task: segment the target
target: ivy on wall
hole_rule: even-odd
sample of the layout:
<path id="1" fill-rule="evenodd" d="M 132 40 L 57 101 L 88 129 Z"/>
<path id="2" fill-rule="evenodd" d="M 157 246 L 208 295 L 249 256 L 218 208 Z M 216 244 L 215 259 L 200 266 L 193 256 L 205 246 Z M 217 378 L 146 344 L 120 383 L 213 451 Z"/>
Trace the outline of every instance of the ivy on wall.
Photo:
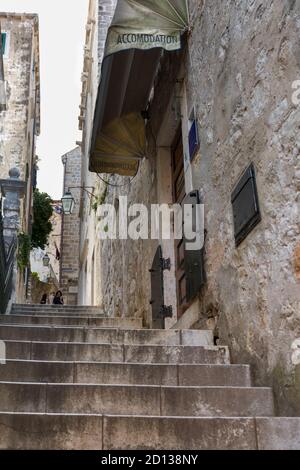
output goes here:
<path id="1" fill-rule="evenodd" d="M 99 207 L 105 203 L 107 197 L 108 191 L 108 184 L 106 183 L 105 187 L 102 193 L 94 198 L 94 202 L 92 205 L 92 209 L 93 209 L 96 214 Z"/>

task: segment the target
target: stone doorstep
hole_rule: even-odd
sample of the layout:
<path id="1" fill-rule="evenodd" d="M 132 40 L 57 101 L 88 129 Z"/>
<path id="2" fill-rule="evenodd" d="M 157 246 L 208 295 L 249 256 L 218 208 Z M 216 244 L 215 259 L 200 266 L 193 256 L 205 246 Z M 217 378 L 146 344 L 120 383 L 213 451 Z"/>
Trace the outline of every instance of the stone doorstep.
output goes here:
<path id="1" fill-rule="evenodd" d="M 0 381 L 8 381 L 46 383 L 71 383 L 116 384 L 190 386 L 226 386 L 247 387 L 251 386 L 250 366 L 246 365 L 170 365 L 148 364 L 103 363 L 57 362 L 15 361 L 9 360 L 6 365 L 0 367 Z"/>
<path id="2" fill-rule="evenodd" d="M 94 343 L 98 342 L 122 344 L 147 344 L 154 345 L 158 344 L 169 345 L 202 346 L 208 346 L 213 345 L 213 335 L 212 331 L 196 330 L 145 330 L 147 329 L 133 330 L 108 329 L 92 327 L 48 326 L 30 325 L 12 325 L 0 324 L 0 338 L 5 341 L 7 339 L 14 340 L 64 342 L 89 342 Z"/>
<path id="3" fill-rule="evenodd" d="M 214 346 L 172 346 L 150 345 L 127 345 L 105 344 L 81 343 L 15 341 L 6 340 L 6 355 L 7 359 L 21 359 L 47 361 L 87 361 L 92 362 L 97 361 L 110 362 L 172 364 L 230 364 L 228 347 Z"/>
<path id="4" fill-rule="evenodd" d="M 164 450 L 257 450 L 300 450 L 300 418 L 203 418 L 177 417 L 123 416 L 93 415 L 8 413 L 0 412 L 0 430 L 1 434 L 0 449 L 33 450 Z"/>
<path id="5" fill-rule="evenodd" d="M 100 414 L 123 415 L 176 416 L 225 416 L 236 417 L 259 416 L 274 416 L 274 410 L 272 388 L 220 387 L 175 387 L 140 385 L 116 385 L 66 384 L 45 384 L 0 382 L 0 396 L 1 410 L 9 412 L 69 413 Z"/>

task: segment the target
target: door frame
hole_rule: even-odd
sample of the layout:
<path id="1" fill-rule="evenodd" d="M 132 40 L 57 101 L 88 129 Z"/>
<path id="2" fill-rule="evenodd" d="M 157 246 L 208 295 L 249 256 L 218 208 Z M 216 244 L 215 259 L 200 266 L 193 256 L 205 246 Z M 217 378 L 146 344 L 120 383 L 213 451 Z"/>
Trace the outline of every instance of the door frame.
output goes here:
<path id="1" fill-rule="evenodd" d="M 157 180 L 157 204 L 164 204 L 173 205 L 174 201 L 173 193 L 172 172 L 172 148 L 174 141 L 178 138 L 181 132 L 183 140 L 183 159 L 186 152 L 185 145 L 185 126 L 182 118 L 180 120 L 174 111 L 174 92 L 167 106 L 157 138 L 156 170 Z M 166 318 L 166 328 L 172 328 L 177 322 L 179 318 L 178 313 L 178 305 L 177 300 L 178 296 L 176 283 L 174 234 L 171 240 L 159 240 L 159 244 L 161 245 L 164 258 L 170 258 L 171 262 L 171 267 L 170 271 L 164 271 L 165 302 L 167 306 L 172 305 L 173 311 L 173 319 Z M 186 162 L 184 162 L 184 182 L 186 192 L 189 188 L 189 184 L 186 179 L 188 175 L 186 167 Z M 184 87 L 184 79 L 179 81 Z M 184 76 L 184 69 L 182 69 L 182 76 Z"/>
<path id="2" fill-rule="evenodd" d="M 186 189 L 185 157 L 183 131 L 183 124 L 182 121 L 179 125 L 174 139 L 171 146 L 171 163 L 172 187 L 173 203 L 182 205 L 187 194 Z M 180 283 L 183 279 L 186 284 L 185 261 L 185 254 L 184 237 L 180 240 L 174 240 L 175 275 L 176 281 L 177 316 L 178 321 L 190 307 L 194 303 L 194 299 L 187 301 L 181 302 L 181 288 Z M 178 148 L 178 144 L 182 146 L 182 168 L 178 174 L 174 166 L 174 154 Z M 184 187 L 178 199 L 178 195 L 176 193 L 176 179 L 180 174 L 181 170 L 183 173 L 183 183 Z M 183 249 L 183 258 L 181 264 L 178 263 L 181 249 Z M 187 287 L 185 284 L 184 290 L 187 295 Z"/>

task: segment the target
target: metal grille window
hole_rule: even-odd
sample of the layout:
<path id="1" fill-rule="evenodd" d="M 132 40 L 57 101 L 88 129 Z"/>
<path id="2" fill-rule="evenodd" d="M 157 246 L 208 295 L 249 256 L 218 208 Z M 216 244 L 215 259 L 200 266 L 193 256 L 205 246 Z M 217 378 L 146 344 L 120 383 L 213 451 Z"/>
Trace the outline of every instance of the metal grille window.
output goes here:
<path id="1" fill-rule="evenodd" d="M 256 181 L 254 165 L 252 163 L 241 178 L 232 194 L 231 202 L 232 200 L 234 223 L 234 227 L 236 246 L 239 246 L 261 220 L 261 215 L 259 205 L 258 195 Z"/>

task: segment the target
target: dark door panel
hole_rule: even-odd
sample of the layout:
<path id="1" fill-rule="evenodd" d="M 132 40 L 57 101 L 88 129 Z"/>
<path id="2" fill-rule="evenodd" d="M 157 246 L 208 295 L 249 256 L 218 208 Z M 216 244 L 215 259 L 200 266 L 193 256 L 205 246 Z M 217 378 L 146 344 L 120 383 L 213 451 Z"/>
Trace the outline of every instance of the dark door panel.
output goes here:
<path id="1" fill-rule="evenodd" d="M 162 329 L 165 327 L 165 318 L 172 317 L 172 307 L 166 307 L 164 301 L 164 294 L 163 273 L 164 269 L 169 269 L 168 264 L 164 262 L 165 260 L 163 259 L 161 246 L 159 246 L 154 257 L 152 266 L 150 270 L 151 276 L 151 299 L 150 303 L 152 307 L 153 328 Z"/>
<path id="2" fill-rule="evenodd" d="M 192 301 L 195 298 L 206 281 L 206 278 L 204 266 L 204 247 L 198 250 L 188 250 L 186 246 L 194 240 L 188 240 L 184 239 L 184 267 L 186 275 L 186 284 L 187 288 L 186 295 L 186 299 L 188 303 Z M 192 215 L 193 219 L 193 231 L 197 231 L 196 230 L 197 205 L 201 203 L 200 199 L 199 192 L 195 190 L 186 196 L 182 204 L 188 204 L 193 206 L 193 211 Z M 204 230 L 204 227 L 201 227 L 201 230 Z"/>

